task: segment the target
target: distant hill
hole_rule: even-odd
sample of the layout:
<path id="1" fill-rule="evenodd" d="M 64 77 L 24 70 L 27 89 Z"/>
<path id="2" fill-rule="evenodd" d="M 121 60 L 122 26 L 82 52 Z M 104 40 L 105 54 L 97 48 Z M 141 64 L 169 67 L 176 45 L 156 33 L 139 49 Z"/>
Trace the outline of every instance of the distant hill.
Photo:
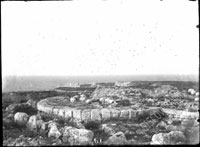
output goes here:
<path id="1" fill-rule="evenodd" d="M 11 76 L 7 77 L 2 80 L 2 92 L 24 91 L 33 91 L 50 90 L 59 87 L 65 87 L 63 86 L 70 82 L 82 84 L 94 83 L 105 83 L 119 81 L 194 81 L 198 82 L 198 76 L 194 76 L 192 75 L 188 76 L 184 75 L 148 75 L 124 76 L 115 76 L 109 75 L 111 76 Z"/>

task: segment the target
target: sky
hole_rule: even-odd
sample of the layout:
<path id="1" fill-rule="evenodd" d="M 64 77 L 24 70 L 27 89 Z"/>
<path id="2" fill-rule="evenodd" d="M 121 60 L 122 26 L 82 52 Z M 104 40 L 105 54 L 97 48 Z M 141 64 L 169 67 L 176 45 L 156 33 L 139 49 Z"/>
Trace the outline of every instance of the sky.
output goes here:
<path id="1" fill-rule="evenodd" d="M 73 0 L 75 1 L 43 2 L 1 2 L 1 11 L 2 63 L 2 77 L 10 75 L 21 76 L 54 75 L 52 76 L 91 75 L 142 75 L 170 74 L 183 75 L 198 74 L 199 70 L 199 30 L 195 27 L 198 23 L 198 2 L 191 2 L 187 0 L 112 0 L 87 0 L 83 1 Z"/>

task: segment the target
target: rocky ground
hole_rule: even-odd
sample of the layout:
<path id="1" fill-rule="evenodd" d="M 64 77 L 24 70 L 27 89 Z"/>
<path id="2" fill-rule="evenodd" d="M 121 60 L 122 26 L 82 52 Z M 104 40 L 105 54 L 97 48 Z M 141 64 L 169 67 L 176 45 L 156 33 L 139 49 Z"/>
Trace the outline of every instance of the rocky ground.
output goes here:
<path id="1" fill-rule="evenodd" d="M 38 101 L 49 96 L 45 92 L 45 96 L 36 96 L 33 98 L 30 96 L 22 101 L 16 101 L 4 104 L 3 111 L 3 146 L 22 146 L 65 145 L 99 145 L 122 144 L 127 144 L 131 145 L 138 144 L 195 144 L 199 143 L 199 123 L 197 122 L 197 118 L 190 116 L 183 118 L 174 117 L 166 113 L 162 113 L 161 117 L 152 117 L 137 113 L 137 116 L 141 116 L 134 120 L 130 119 L 110 119 L 103 121 L 85 121 L 82 119 L 60 117 L 54 114 L 38 111 L 37 105 Z M 147 86 L 139 87 L 138 85 L 130 87 L 121 87 L 117 86 L 107 87 L 97 87 L 94 92 L 84 90 L 75 92 L 59 91 L 51 93 L 52 96 L 64 96 L 67 102 L 67 106 L 74 107 L 86 107 L 90 106 L 101 109 L 102 108 L 121 108 L 128 107 L 136 111 L 147 109 L 151 107 L 159 107 L 166 110 L 170 109 L 186 111 L 193 113 L 198 113 L 199 105 L 199 96 L 198 91 L 194 87 L 190 88 L 181 88 L 166 84 L 152 83 Z M 60 103 L 59 105 L 64 105 L 64 103 Z"/>

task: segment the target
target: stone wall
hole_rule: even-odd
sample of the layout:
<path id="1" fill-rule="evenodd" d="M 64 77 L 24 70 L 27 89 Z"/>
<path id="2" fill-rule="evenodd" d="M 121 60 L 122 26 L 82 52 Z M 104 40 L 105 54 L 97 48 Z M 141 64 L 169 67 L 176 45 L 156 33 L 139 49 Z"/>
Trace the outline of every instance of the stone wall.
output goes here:
<path id="1" fill-rule="evenodd" d="M 72 108 L 68 106 L 61 106 L 57 105 L 56 106 L 55 101 L 66 102 L 63 97 L 52 97 L 50 98 L 44 99 L 38 102 L 37 105 L 37 109 L 48 114 L 53 114 L 67 119 L 70 118 L 75 118 L 80 120 L 89 121 L 104 121 L 112 119 L 123 120 L 137 120 L 142 117 L 147 117 L 156 114 L 155 116 L 162 113 L 162 114 L 166 114 L 174 118 L 178 118 L 182 119 L 189 118 L 194 119 L 198 119 L 199 117 L 199 113 L 193 112 L 182 111 L 178 110 L 168 109 L 156 107 L 152 107 L 148 109 L 138 110 L 131 109 L 129 106 L 124 107 L 104 108 L 100 109 L 100 108 L 91 109 L 83 108 Z M 54 102 L 51 106 L 51 101 L 53 101 Z"/>
<path id="2" fill-rule="evenodd" d="M 43 99 L 37 103 L 37 109 L 48 114 L 53 114 L 67 119 L 68 118 L 74 118 L 86 121 L 103 121 L 112 119 L 127 120 L 137 120 L 138 117 L 144 114 L 144 113 L 141 112 L 141 110 L 134 110 L 129 107 L 122 107 L 108 108 L 98 109 L 100 108 L 91 109 L 87 109 L 73 108 L 66 106 L 54 106 L 49 104 L 49 101 L 54 99 L 58 99 L 58 97 L 53 97 L 51 98 Z M 162 110 L 159 108 L 152 108 L 144 110 L 144 112 L 147 114 L 151 115 L 154 113 L 159 112 Z M 62 101 L 63 97 L 59 97 L 60 101 Z"/>
<path id="3" fill-rule="evenodd" d="M 192 112 L 177 110 L 171 109 L 163 108 L 163 111 L 171 117 L 174 118 L 182 120 L 183 119 L 189 119 L 187 118 L 194 119 L 198 119 L 199 117 L 199 113 L 197 112 Z"/>

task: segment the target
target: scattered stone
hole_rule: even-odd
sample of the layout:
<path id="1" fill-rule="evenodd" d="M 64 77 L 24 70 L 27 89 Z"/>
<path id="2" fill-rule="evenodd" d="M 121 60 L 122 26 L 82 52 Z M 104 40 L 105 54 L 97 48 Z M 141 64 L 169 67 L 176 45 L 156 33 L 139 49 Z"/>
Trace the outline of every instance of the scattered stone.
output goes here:
<path id="1" fill-rule="evenodd" d="M 73 103 L 77 100 L 75 99 L 77 98 L 73 97 L 71 99 L 70 97 L 70 102 Z"/>
<path id="2" fill-rule="evenodd" d="M 69 126 L 65 127 L 64 126 L 63 133 L 63 142 L 67 142 L 71 145 L 84 145 L 91 144 L 92 142 L 92 141 L 94 134 L 92 131 L 85 129 L 79 129 L 71 127 L 67 127 Z"/>
<path id="3" fill-rule="evenodd" d="M 167 131 L 183 131 L 187 128 L 186 127 L 181 125 L 177 126 L 173 125 L 167 125 L 166 128 Z"/>
<path id="4" fill-rule="evenodd" d="M 14 116 L 14 120 L 17 124 L 22 126 L 26 124 L 28 120 L 29 117 L 28 114 L 27 114 L 23 112 L 17 112 Z"/>
<path id="5" fill-rule="evenodd" d="M 189 92 L 192 96 L 193 95 L 197 92 L 193 89 L 188 89 L 188 94 Z"/>
<path id="6" fill-rule="evenodd" d="M 126 138 L 124 133 L 122 132 L 117 132 L 117 133 L 112 135 L 112 136 L 107 139 L 109 140 L 104 141 L 103 144 L 106 145 L 122 145 L 129 144 L 129 143 Z"/>
<path id="7" fill-rule="evenodd" d="M 184 119 L 183 121 L 182 119 L 181 125 L 184 126 L 190 127 L 193 126 L 194 122 L 194 120 L 188 119 Z"/>
<path id="8" fill-rule="evenodd" d="M 19 104 L 10 104 L 7 108 L 6 106 L 6 111 L 12 111 L 13 112 L 18 105 L 19 107 Z"/>
<path id="9" fill-rule="evenodd" d="M 55 142 L 52 144 L 53 146 L 62 145 L 62 141 L 59 139 L 55 139 L 51 142 Z"/>
<path id="10" fill-rule="evenodd" d="M 106 133 L 109 135 L 112 135 L 116 133 L 112 127 L 107 124 L 102 124 L 100 128 Z"/>
<path id="11" fill-rule="evenodd" d="M 34 108 L 37 108 L 37 101 L 31 100 L 33 99 L 29 99 L 26 103 L 27 104 Z"/>
<path id="12" fill-rule="evenodd" d="M 85 129 L 85 127 L 81 122 L 81 120 L 77 119 L 71 119 L 70 122 L 72 122 L 75 126 L 76 128 L 81 129 Z"/>
<path id="13" fill-rule="evenodd" d="M 114 102 L 114 100 L 109 98 L 107 98 L 104 100 L 106 104 L 110 104 Z"/>
<path id="14" fill-rule="evenodd" d="M 137 129 L 136 132 L 136 134 L 141 135 L 145 135 L 145 131 L 146 133 L 145 129 Z"/>
<path id="15" fill-rule="evenodd" d="M 90 104 L 92 101 L 92 99 L 87 99 L 85 102 L 85 103 Z"/>
<path id="16" fill-rule="evenodd" d="M 79 100 L 81 101 L 85 101 L 86 100 L 86 96 L 82 94 L 83 95 L 81 95 Z"/>
<path id="17" fill-rule="evenodd" d="M 199 136 L 199 125 L 192 127 L 188 132 L 187 136 L 189 141 L 189 144 L 199 144 L 200 139 Z"/>
<path id="18" fill-rule="evenodd" d="M 26 125 L 28 126 L 26 127 L 32 131 L 37 131 L 39 125 L 41 127 L 43 122 L 41 121 L 41 117 L 37 115 L 34 115 L 30 117 Z M 41 122 L 38 122 L 39 121 Z M 40 123 L 42 124 L 39 124 Z"/>
<path id="19" fill-rule="evenodd" d="M 98 109 L 102 109 L 103 108 L 102 104 L 101 106 L 99 102 L 95 102 L 91 104 L 93 105 L 93 106 Z"/>
<path id="20" fill-rule="evenodd" d="M 107 107 L 112 108 L 113 108 L 117 106 L 118 104 L 119 103 L 114 102 L 112 103 Z"/>
<path id="21" fill-rule="evenodd" d="M 170 144 L 176 144 L 180 142 L 184 143 L 185 139 L 185 137 L 183 133 L 184 132 L 178 131 L 172 131 L 168 133 L 161 133 L 155 134 L 153 135 L 151 144 L 163 145 Z"/>
<path id="22" fill-rule="evenodd" d="M 58 138 L 62 135 L 61 134 L 56 125 L 57 124 L 52 123 L 50 126 L 50 131 L 49 129 L 48 137 L 53 137 Z"/>

